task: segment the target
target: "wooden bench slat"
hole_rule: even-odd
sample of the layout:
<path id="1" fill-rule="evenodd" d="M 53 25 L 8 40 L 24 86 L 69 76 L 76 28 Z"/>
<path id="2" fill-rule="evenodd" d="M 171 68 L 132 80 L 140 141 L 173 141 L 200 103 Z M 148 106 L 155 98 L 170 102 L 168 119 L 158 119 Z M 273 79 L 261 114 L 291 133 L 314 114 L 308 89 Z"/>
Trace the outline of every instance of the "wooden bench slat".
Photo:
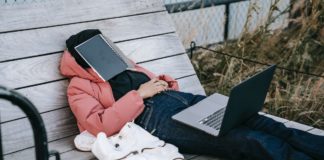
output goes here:
<path id="1" fill-rule="evenodd" d="M 195 94 L 206 95 L 206 94 L 202 86 L 201 85 L 199 80 L 197 76 L 195 75 L 192 76 L 184 78 L 178 80 L 180 90 L 184 92 L 189 92 Z"/>
<path id="2" fill-rule="evenodd" d="M 312 129 L 307 132 L 317 135 L 324 136 L 324 130 L 319 129 L 315 128 Z"/>
<path id="3" fill-rule="evenodd" d="M 29 121 L 25 118 L 1 124 L 2 130 L 1 128 L 2 134 L 3 154 L 6 154 L 30 147 L 34 145 L 33 140 L 32 134 L 32 130 Z M 72 113 L 69 108 L 60 109 L 42 114 L 41 115 L 44 121 L 45 126 L 47 133 L 48 141 L 52 141 L 55 140 L 72 135 L 78 134 L 78 128 L 77 130 L 76 122 Z"/>
<path id="4" fill-rule="evenodd" d="M 259 115 L 266 115 L 266 113 L 259 111 L 261 112 L 258 112 Z"/>
<path id="5" fill-rule="evenodd" d="M 68 106 L 66 92 L 68 84 L 68 80 L 63 80 L 50 83 L 35 86 L 16 90 L 30 100 L 35 106 L 40 113 L 49 111 L 57 109 Z M 24 113 L 17 107 L 11 104 L 6 101 L 0 101 L 0 110 L 1 122 L 4 122 L 12 120 L 19 118 L 26 117 Z M 50 95 L 52 97 L 48 98 L 46 98 Z"/>
<path id="6" fill-rule="evenodd" d="M 43 1 L 36 3 L 24 3 L 17 5 L 4 5 L 0 6 L 0 12 L 1 10 L 0 19 L 1 24 L 0 27 L 0 32 L 4 32 L 27 29 L 60 25 L 74 23 L 117 17 L 160 11 L 165 10 L 163 3 L 159 0 L 117 0 L 97 0 L 91 3 L 87 0 L 57 0 L 53 1 L 49 0 L 47 1 Z"/>
<path id="7" fill-rule="evenodd" d="M 295 128 L 300 130 L 307 131 L 313 128 L 314 127 L 308 126 L 307 125 L 292 121 L 288 121 L 290 122 L 284 123 L 284 125 L 290 128 Z"/>
<path id="8" fill-rule="evenodd" d="M 135 61 L 139 63 L 146 61 L 152 60 L 168 56 L 170 56 L 186 52 L 184 48 L 181 45 L 181 41 L 180 43 L 179 39 L 175 33 L 171 33 L 169 34 L 168 34 L 144 38 L 136 40 L 132 40 L 130 41 L 117 43 L 118 45 L 125 54 L 130 58 Z"/>
<path id="9" fill-rule="evenodd" d="M 45 124 L 46 129 L 48 133 L 48 137 L 49 141 L 56 139 L 60 139 L 49 143 L 50 148 L 63 152 L 74 149 L 73 140 L 74 136 L 69 137 L 61 139 L 60 138 L 64 137 L 78 133 L 75 123 L 74 119 L 70 120 L 72 115 L 71 111 L 67 108 L 62 108 L 64 109 L 60 109 L 42 114 Z M 26 118 L 2 124 L 3 138 L 5 148 L 4 149 L 4 153 L 12 152 L 33 146 L 31 130 Z M 182 91 L 187 92 L 196 93 L 196 91 L 200 92 L 201 87 L 194 87 L 200 84 L 196 75 L 192 75 L 178 80 L 180 86 Z M 18 159 L 26 159 L 26 157 L 34 156 L 35 155 L 30 153 L 34 152 L 33 147 L 28 149 L 24 150 L 7 155 L 8 159 L 12 159 L 9 157 L 14 157 Z M 56 120 L 58 119 L 67 121 L 63 123 L 57 123 Z M 66 131 L 66 127 L 70 129 L 70 131 Z M 21 125 L 23 127 L 17 127 Z M 15 126 L 17 128 L 11 128 Z"/>
<path id="10" fill-rule="evenodd" d="M 172 32 L 175 31 L 167 12 L 160 12 L 156 13 L 135 16 L 111 19 L 99 21 L 54 27 L 23 31 L 1 34 L 0 39 L 1 46 L 0 49 L 1 56 L 0 57 L 0 62 L 20 58 L 57 52 L 61 52 L 66 47 L 65 44 L 66 39 L 72 35 L 85 29 L 94 29 L 96 28 L 101 30 L 103 34 L 115 42 L 120 41 L 124 41 L 137 38 Z M 179 40 L 178 42 L 170 46 L 170 49 L 175 49 L 174 46 L 182 47 Z M 153 44 L 159 44 L 163 45 L 166 43 L 149 41 Z M 147 54 L 147 56 L 152 56 L 151 54 Z M 174 37 L 178 39 L 175 35 Z"/>
<path id="11" fill-rule="evenodd" d="M 61 159 L 64 160 L 97 160 L 94 155 L 90 152 L 82 152 L 75 150 L 71 150 L 71 151 L 64 153 L 61 154 Z M 55 158 L 51 159 L 49 160 L 55 160 L 53 159 Z"/>
<path id="12" fill-rule="evenodd" d="M 263 113 L 264 112 L 262 112 L 258 114 L 264 115 L 273 119 L 279 122 L 284 124 L 286 127 L 299 129 L 300 130 L 307 131 L 307 132 L 319 135 L 323 135 L 324 137 L 324 131 L 316 128 L 314 128 L 310 126 L 293 121 L 288 121 L 290 120 L 286 119 L 272 115 Z"/>
<path id="13" fill-rule="evenodd" d="M 74 140 L 75 135 L 74 135 L 66 138 L 64 138 L 51 142 L 48 143 L 49 150 L 55 150 L 59 152 L 59 153 L 66 152 L 67 152 L 74 149 L 75 148 L 73 140 Z M 34 147 L 33 147 L 31 148 L 30 148 L 4 156 L 4 160 L 31 160 L 35 159 Z"/>
<path id="14" fill-rule="evenodd" d="M 173 77 L 181 77 L 196 74 L 195 70 L 194 69 L 189 60 L 189 56 L 188 58 L 187 54 L 182 54 L 180 55 L 174 56 L 161 59 L 160 58 L 158 62 L 156 61 L 151 61 L 141 64 L 143 67 L 148 69 L 154 73 L 158 75 L 161 74 L 168 74 Z"/>
<path id="15" fill-rule="evenodd" d="M 283 118 L 268 114 L 264 114 L 264 115 L 277 121 L 283 123 L 287 123 L 289 120 Z"/>
<path id="16" fill-rule="evenodd" d="M 0 84 L 8 87 L 15 88 L 38 84 L 61 79 L 63 78 L 59 71 L 59 64 L 61 57 L 62 53 L 54 54 L 19 60 L 2 63 L 0 63 L 0 74 L 3 76 L 0 80 Z M 117 44 L 120 48 L 126 55 L 132 59 L 137 62 L 146 61 L 153 59 L 169 56 L 180 53 L 184 51 L 183 47 L 179 45 L 180 42 L 174 33 L 168 34 L 129 41 L 118 43 Z M 173 63 L 178 63 L 179 61 L 174 60 Z M 189 64 L 189 61 L 184 64 Z M 190 68 L 192 68 L 191 63 Z M 183 70 L 179 70 L 180 72 Z"/>

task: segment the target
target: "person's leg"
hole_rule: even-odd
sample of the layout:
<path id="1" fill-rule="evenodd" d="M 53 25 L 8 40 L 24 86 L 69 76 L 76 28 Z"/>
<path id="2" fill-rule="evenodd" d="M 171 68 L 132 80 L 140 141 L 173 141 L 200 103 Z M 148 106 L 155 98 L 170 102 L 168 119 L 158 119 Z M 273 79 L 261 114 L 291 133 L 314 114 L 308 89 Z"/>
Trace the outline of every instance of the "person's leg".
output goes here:
<path id="1" fill-rule="evenodd" d="M 295 150 L 288 144 L 278 138 L 260 131 L 252 130 L 246 127 L 239 127 L 233 130 L 223 137 L 215 137 L 198 130 L 171 120 L 172 113 L 168 116 L 160 116 L 159 120 L 163 122 L 158 126 L 150 126 L 149 129 L 156 127 L 156 136 L 167 142 L 178 146 L 181 153 L 204 154 L 225 157 L 232 159 L 242 159 L 283 160 L 310 160 L 311 158 L 304 154 Z"/>
<path id="2" fill-rule="evenodd" d="M 252 154 L 251 158 L 247 158 L 250 159 L 261 159 L 284 160 L 312 160 L 312 158 L 306 154 L 295 149 L 289 144 L 287 143 L 283 140 L 279 138 L 266 133 L 265 132 L 253 130 L 249 128 L 241 126 L 242 127 L 237 127 L 237 128 L 230 131 L 229 133 L 224 136 L 231 139 L 238 139 L 241 141 L 237 141 L 236 145 L 241 146 L 239 147 L 244 146 L 245 153 L 248 154 Z M 242 141 L 244 144 L 244 141 L 248 141 L 251 145 L 242 145 Z"/>
<path id="3" fill-rule="evenodd" d="M 285 141 L 298 150 L 307 154 L 317 159 L 324 159 L 324 154 L 323 150 L 324 146 L 324 136 L 313 135 L 313 134 L 307 132 L 292 128 L 287 128 L 285 125 L 270 118 L 262 115 L 256 115 L 252 117 L 247 121 L 246 121 L 244 125 L 252 129 L 262 131 L 277 137 Z"/>
<path id="4" fill-rule="evenodd" d="M 215 137 L 207 134 L 201 131 L 179 123 L 171 119 L 171 116 L 204 98 L 204 96 L 197 96 L 186 93 L 167 92 L 167 94 L 162 94 L 153 98 L 153 99 L 146 103 L 149 111 L 146 110 L 144 118 L 140 118 L 143 123 L 138 123 L 149 131 L 154 131 L 152 135 L 156 136 L 165 141 L 178 146 L 181 153 L 204 154 L 230 158 L 233 159 L 311 159 L 302 153 L 297 152 L 284 142 L 273 136 L 258 131 L 254 131 L 245 127 L 236 128 L 224 137 Z"/>

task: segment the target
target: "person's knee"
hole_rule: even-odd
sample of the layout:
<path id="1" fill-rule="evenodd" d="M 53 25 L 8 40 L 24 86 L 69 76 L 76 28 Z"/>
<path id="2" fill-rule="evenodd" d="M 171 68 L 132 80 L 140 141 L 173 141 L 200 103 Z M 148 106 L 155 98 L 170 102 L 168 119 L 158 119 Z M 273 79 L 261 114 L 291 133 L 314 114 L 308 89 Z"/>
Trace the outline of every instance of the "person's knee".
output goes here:
<path id="1" fill-rule="evenodd" d="M 260 158 L 264 160 L 272 160 L 274 159 L 269 152 L 268 148 L 263 144 L 265 143 L 262 143 L 262 141 L 255 139 L 251 138 L 247 138 L 248 144 L 249 144 L 247 148 L 248 148 L 248 150 L 253 152 L 254 153 L 250 153 L 250 158 L 253 159 L 260 159 Z"/>
<path id="2" fill-rule="evenodd" d="M 259 159 L 270 160 L 272 159 L 267 147 L 266 143 L 266 139 L 263 139 L 262 134 L 258 132 L 242 127 L 234 130 L 228 134 L 229 137 L 232 144 L 231 146 L 232 146 L 233 159 Z"/>

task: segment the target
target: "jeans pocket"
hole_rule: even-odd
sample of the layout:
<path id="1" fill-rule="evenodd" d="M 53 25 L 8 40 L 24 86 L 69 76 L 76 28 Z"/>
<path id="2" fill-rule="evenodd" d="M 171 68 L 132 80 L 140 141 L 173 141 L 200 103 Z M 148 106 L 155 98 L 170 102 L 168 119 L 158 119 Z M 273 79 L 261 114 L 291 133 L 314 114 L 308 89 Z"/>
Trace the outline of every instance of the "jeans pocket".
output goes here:
<path id="1" fill-rule="evenodd" d="M 170 91 L 165 91 L 164 93 L 169 96 L 179 101 L 184 104 L 184 105 L 189 106 L 189 103 L 187 99 L 181 96 L 183 95 L 180 95 L 185 93 L 178 92 L 172 91 L 172 90 Z"/>

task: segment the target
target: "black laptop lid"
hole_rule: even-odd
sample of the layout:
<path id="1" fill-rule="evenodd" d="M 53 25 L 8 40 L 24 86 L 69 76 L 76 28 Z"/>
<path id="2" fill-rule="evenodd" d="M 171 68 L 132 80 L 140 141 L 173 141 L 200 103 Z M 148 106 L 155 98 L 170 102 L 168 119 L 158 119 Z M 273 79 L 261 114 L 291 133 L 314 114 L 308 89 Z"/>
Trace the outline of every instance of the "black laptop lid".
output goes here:
<path id="1" fill-rule="evenodd" d="M 101 34 L 95 36 L 81 44 L 75 47 L 76 50 L 81 56 L 88 64 L 88 65 L 92 67 L 102 79 L 106 81 L 110 79 L 116 75 L 122 72 L 127 69 L 128 65 L 122 59 L 118 54 L 116 50 L 107 42 Z"/>
<path id="2" fill-rule="evenodd" d="M 238 126 L 243 123 L 253 115 L 257 113 L 262 109 L 268 90 L 271 81 L 273 77 L 276 66 L 272 65 L 263 71 L 246 80 L 242 82 L 238 85 L 233 88 L 230 93 L 229 98 L 224 117 L 222 123 L 219 135 L 223 135 L 227 133 L 232 129 Z"/>

